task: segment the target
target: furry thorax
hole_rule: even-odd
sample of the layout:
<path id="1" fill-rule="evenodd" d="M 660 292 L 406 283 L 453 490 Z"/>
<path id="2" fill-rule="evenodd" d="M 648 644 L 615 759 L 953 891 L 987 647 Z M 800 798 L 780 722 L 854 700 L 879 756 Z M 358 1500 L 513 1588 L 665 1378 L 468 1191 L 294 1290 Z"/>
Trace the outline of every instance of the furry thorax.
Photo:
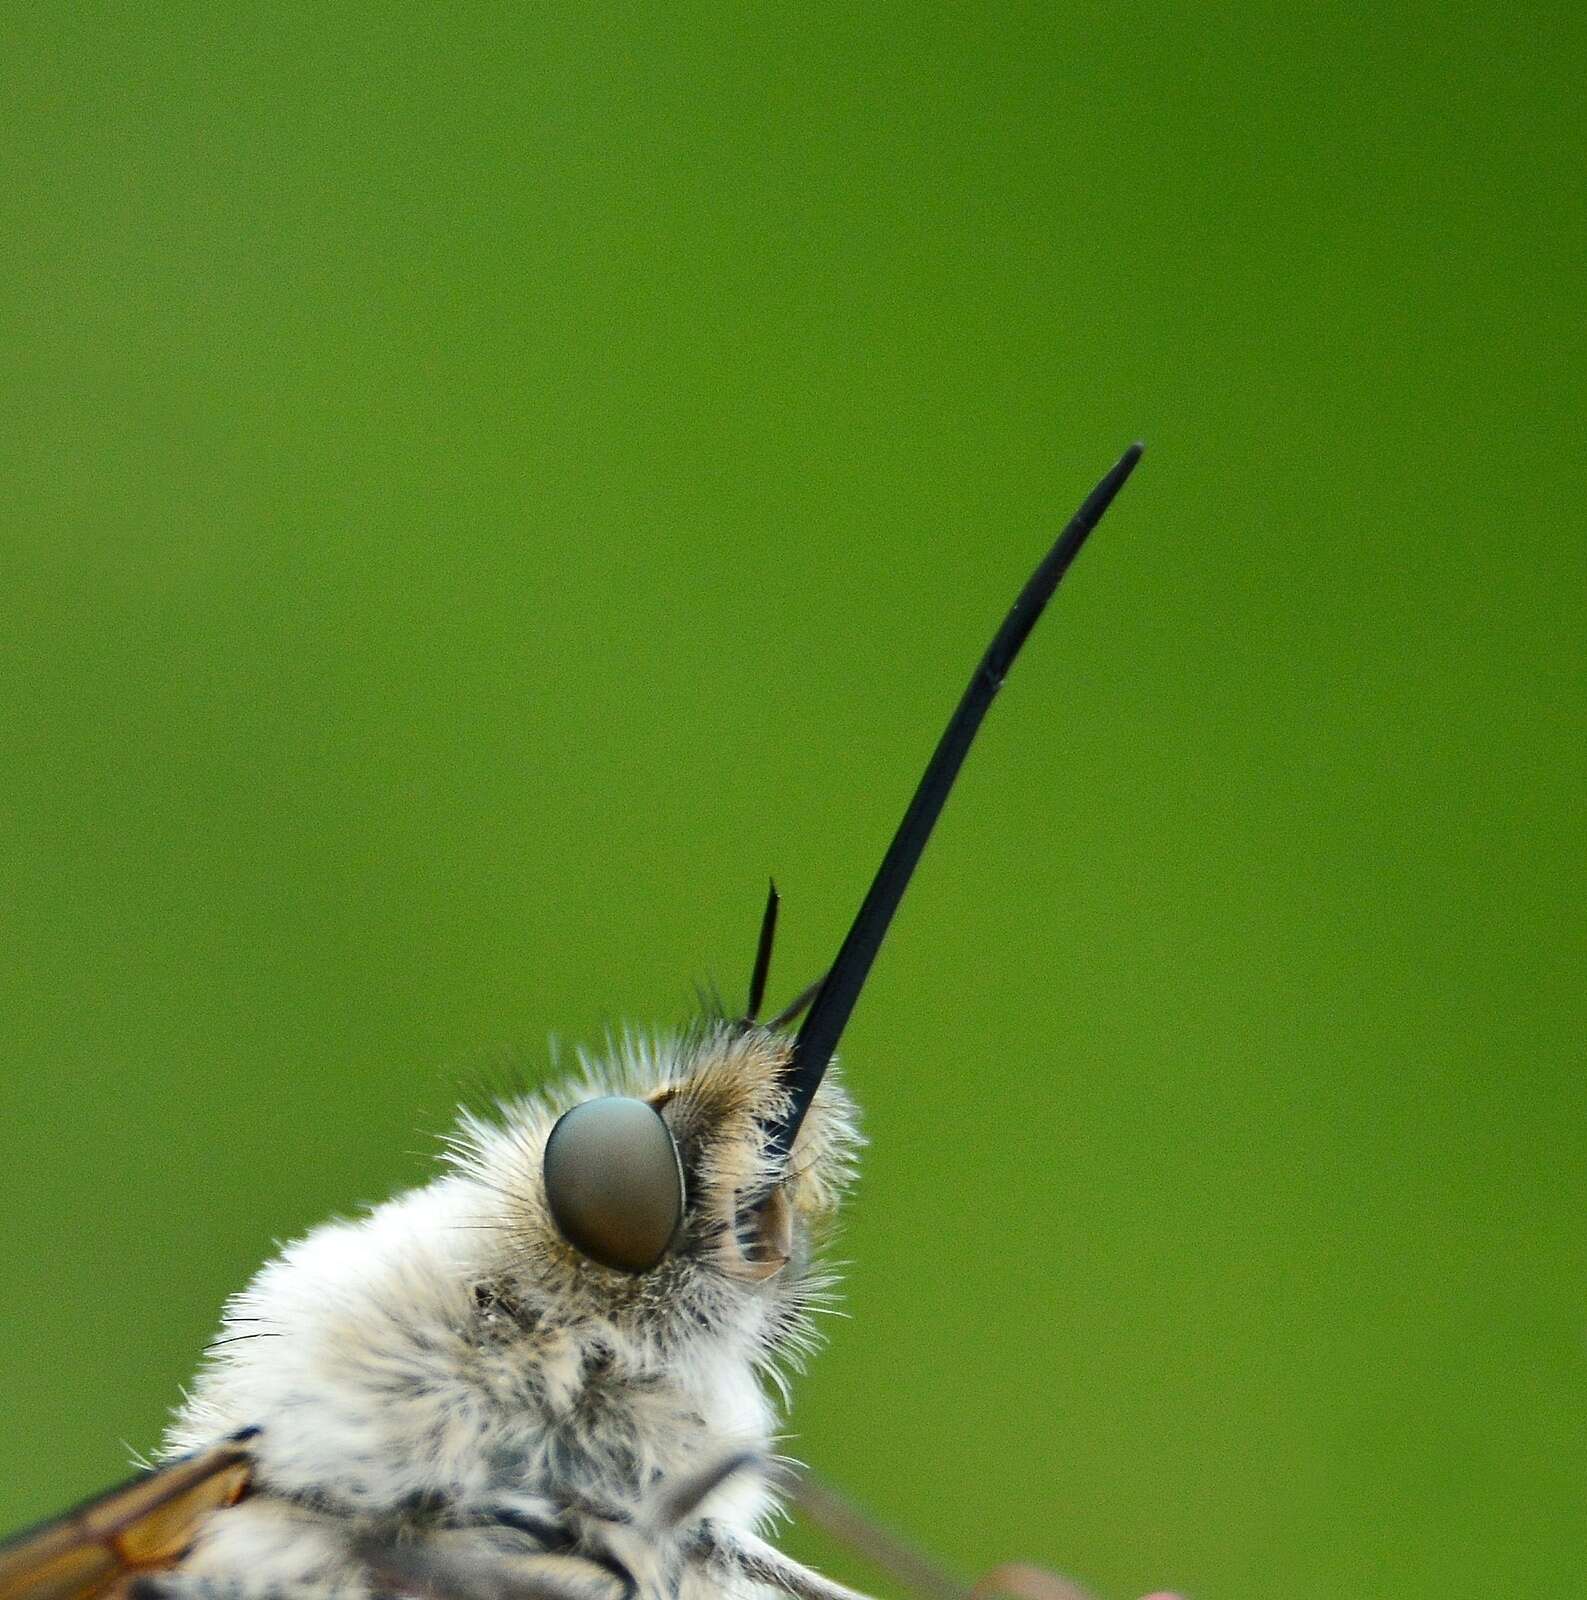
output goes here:
<path id="1" fill-rule="evenodd" d="M 814 1343 L 811 1316 L 831 1287 L 814 1254 L 852 1176 L 859 1141 L 853 1107 L 836 1069 L 826 1076 L 781 1179 L 764 1131 L 785 1107 L 786 1037 L 760 1028 L 714 1022 L 685 1037 L 653 1041 L 625 1034 L 600 1062 L 581 1057 L 576 1081 L 461 1116 L 441 1176 L 350 1221 L 331 1221 L 285 1249 L 227 1307 L 221 1332 L 164 1442 L 169 1455 L 197 1448 L 242 1428 L 257 1428 L 255 1494 L 210 1524 L 182 1568 L 157 1586 L 176 1596 L 362 1597 L 385 1588 L 366 1553 L 371 1539 L 425 1563 L 451 1561 L 449 1541 L 463 1540 L 468 1571 L 425 1572 L 430 1591 L 495 1593 L 503 1583 L 481 1575 L 485 1558 L 545 1563 L 553 1550 L 594 1560 L 594 1580 L 620 1572 L 619 1593 L 720 1592 L 688 1564 L 712 1539 L 777 1558 L 755 1535 L 772 1502 L 764 1472 L 721 1469 L 721 1486 L 703 1492 L 718 1463 L 769 1459 L 788 1373 Z M 592 1263 L 563 1240 L 547 1209 L 542 1170 L 546 1138 L 561 1112 L 605 1093 L 642 1097 L 667 1121 L 684 1169 L 686 1210 L 672 1249 L 660 1266 L 637 1276 Z M 745 1198 L 770 1193 L 777 1207 L 783 1250 L 764 1261 L 744 1239 Z M 600 1592 L 570 1577 L 565 1553 L 560 1567 L 522 1592 L 541 1596 Z M 753 1587 L 758 1573 L 740 1559 L 736 1571 Z"/>

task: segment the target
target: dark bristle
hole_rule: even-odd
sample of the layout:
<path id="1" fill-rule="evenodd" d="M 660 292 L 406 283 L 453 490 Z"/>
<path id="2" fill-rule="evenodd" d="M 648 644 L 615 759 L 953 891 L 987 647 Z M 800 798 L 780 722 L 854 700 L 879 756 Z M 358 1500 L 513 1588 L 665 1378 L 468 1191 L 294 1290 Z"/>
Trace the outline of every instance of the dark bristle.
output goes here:
<path id="1" fill-rule="evenodd" d="M 768 895 L 762 919 L 744 1018 L 746 1025 L 757 1023 L 759 1018 L 769 975 L 779 908 L 779 897 L 774 880 L 768 880 Z"/>
<path id="2" fill-rule="evenodd" d="M 788 1027 L 802 1015 L 814 1001 L 826 979 L 824 975 L 809 984 L 797 994 L 791 1002 L 766 1023 L 767 1030 L 775 1032 Z"/>

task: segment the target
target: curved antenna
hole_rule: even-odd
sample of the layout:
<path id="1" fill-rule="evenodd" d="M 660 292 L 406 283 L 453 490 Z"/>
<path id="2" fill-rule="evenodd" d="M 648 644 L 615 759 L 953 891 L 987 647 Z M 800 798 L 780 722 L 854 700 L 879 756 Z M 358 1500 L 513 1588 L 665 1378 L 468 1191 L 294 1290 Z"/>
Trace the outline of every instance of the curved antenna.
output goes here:
<path id="1" fill-rule="evenodd" d="M 1026 583 L 979 664 L 939 742 L 840 950 L 796 1037 L 784 1078 L 792 1097 L 787 1115 L 769 1129 L 769 1150 L 786 1159 L 832 1057 L 890 923 L 982 720 L 1024 643 L 1070 564 L 1140 459 L 1144 446 L 1132 444 L 1086 499 Z"/>
<path id="2" fill-rule="evenodd" d="M 746 1026 L 758 1022 L 764 999 L 774 942 L 780 900 L 774 880 L 769 880 L 767 900 L 763 914 L 743 1021 Z"/>

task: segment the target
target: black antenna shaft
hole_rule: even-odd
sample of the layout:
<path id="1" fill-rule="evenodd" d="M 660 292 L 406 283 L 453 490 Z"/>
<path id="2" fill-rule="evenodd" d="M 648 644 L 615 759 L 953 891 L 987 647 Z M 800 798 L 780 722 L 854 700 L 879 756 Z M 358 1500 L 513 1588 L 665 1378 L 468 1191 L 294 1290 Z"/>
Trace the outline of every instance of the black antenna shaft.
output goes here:
<path id="1" fill-rule="evenodd" d="M 785 1080 L 793 1098 L 789 1116 L 770 1131 L 773 1150 L 786 1157 L 829 1064 L 887 930 L 980 725 L 1026 639 L 1076 555 L 1140 459 L 1144 447 L 1133 443 L 1087 498 L 1026 583 L 979 664 L 939 742 L 854 921 L 796 1038 Z"/>

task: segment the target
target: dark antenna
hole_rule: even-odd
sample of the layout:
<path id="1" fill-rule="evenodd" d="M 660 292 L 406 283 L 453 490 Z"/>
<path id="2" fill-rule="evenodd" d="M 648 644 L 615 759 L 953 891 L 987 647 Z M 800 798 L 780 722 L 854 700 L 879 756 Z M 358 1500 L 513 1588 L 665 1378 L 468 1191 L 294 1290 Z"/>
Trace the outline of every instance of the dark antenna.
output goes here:
<path id="1" fill-rule="evenodd" d="M 1025 585 L 985 653 L 942 736 L 855 919 L 796 1037 L 784 1079 L 792 1097 L 788 1115 L 769 1130 L 769 1149 L 786 1158 L 825 1073 L 891 921 L 980 724 L 1025 641 L 1064 574 L 1141 457 L 1143 445 L 1133 443 L 1089 495 Z"/>
<path id="2" fill-rule="evenodd" d="M 759 1021 L 769 973 L 780 901 L 774 880 L 769 880 L 767 901 L 764 909 L 750 984 L 747 1004 L 743 1020 L 747 1026 Z"/>

